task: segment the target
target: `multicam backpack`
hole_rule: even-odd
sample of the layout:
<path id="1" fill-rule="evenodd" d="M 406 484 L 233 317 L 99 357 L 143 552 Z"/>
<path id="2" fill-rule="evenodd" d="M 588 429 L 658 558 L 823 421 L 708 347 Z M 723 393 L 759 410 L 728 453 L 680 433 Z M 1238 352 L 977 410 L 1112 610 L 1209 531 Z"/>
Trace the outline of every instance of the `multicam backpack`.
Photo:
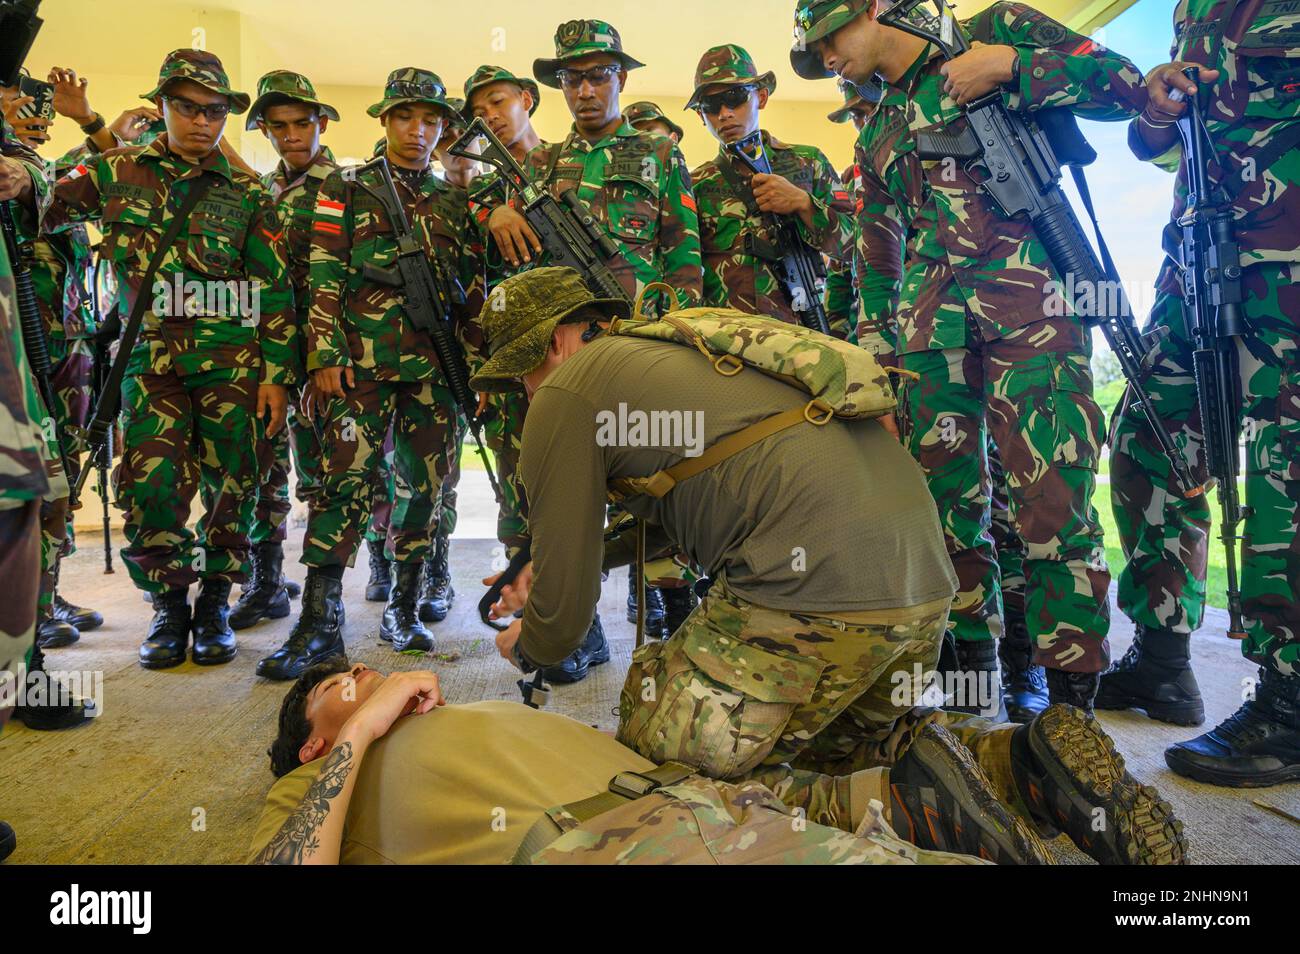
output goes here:
<path id="1" fill-rule="evenodd" d="M 749 366 L 806 392 L 812 398 L 804 405 L 772 416 L 717 441 L 702 453 L 649 476 L 617 479 L 609 483 L 610 498 L 615 501 L 640 494 L 663 497 L 681 480 L 687 479 L 771 435 L 804 421 L 821 427 L 835 417 L 852 420 L 872 419 L 894 411 L 897 403 L 888 373 L 869 352 L 843 341 L 791 323 L 726 308 L 702 307 L 674 310 L 654 320 L 640 320 L 640 300 L 660 283 L 652 283 L 639 296 L 633 319 L 614 321 L 608 334 L 673 342 L 700 350 L 720 375 L 733 376 Z"/>

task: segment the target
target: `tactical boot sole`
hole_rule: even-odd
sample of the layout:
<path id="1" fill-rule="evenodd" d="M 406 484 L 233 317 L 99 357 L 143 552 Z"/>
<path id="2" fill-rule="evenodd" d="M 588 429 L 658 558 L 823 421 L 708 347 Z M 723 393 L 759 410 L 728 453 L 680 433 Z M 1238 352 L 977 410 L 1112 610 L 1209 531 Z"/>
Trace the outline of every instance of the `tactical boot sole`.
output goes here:
<path id="1" fill-rule="evenodd" d="M 295 679 L 307 669 L 316 664 L 337 656 L 347 659 L 345 648 L 341 638 L 338 645 L 327 650 L 299 657 L 292 666 L 281 668 L 271 666 L 266 658 L 259 660 L 255 670 L 257 676 L 274 681 L 286 681 Z"/>
<path id="2" fill-rule="evenodd" d="M 233 660 L 239 651 L 237 647 L 226 654 L 214 657 L 202 657 L 195 655 L 191 652 L 192 661 L 197 665 L 206 666 L 223 665 Z"/>
<path id="3" fill-rule="evenodd" d="M 1275 770 L 1248 775 L 1217 770 L 1183 757 L 1176 745 L 1165 749 L 1165 758 L 1167 766 L 1178 775 L 1215 786 L 1233 788 L 1262 788 L 1300 780 L 1300 764 L 1286 765 Z"/>
<path id="4" fill-rule="evenodd" d="M 1153 720 L 1180 726 L 1192 727 L 1201 725 L 1206 721 L 1203 700 L 1198 699 L 1175 702 L 1151 700 L 1108 682 L 1104 674 L 1093 704 L 1096 709 L 1111 711 L 1134 709 L 1142 710 Z"/>
<path id="5" fill-rule="evenodd" d="M 180 655 L 173 658 L 157 660 L 151 660 L 139 659 L 139 663 L 142 668 L 154 670 L 172 668 L 181 665 L 186 661 L 187 656 L 184 652 Z"/>
<path id="6" fill-rule="evenodd" d="M 1177 820 L 1170 805 L 1161 799 L 1155 788 L 1134 780 L 1110 738 L 1101 729 L 1094 717 L 1070 705 L 1053 705 L 1026 729 L 1028 745 L 1043 774 L 1037 782 L 1031 782 L 1027 794 L 1031 809 L 1044 822 L 1067 833 L 1079 848 L 1102 864 L 1178 865 L 1186 863 L 1187 841 L 1181 821 Z"/>
<path id="7" fill-rule="evenodd" d="M 891 823 L 899 836 L 923 849 L 969 854 L 999 864 L 1024 865 L 1054 864 L 1052 856 L 1037 834 L 998 798 L 988 779 L 967 749 L 946 729 L 933 724 L 926 727 L 908 750 L 907 757 L 919 761 L 933 781 L 924 790 L 908 783 L 891 783 Z"/>

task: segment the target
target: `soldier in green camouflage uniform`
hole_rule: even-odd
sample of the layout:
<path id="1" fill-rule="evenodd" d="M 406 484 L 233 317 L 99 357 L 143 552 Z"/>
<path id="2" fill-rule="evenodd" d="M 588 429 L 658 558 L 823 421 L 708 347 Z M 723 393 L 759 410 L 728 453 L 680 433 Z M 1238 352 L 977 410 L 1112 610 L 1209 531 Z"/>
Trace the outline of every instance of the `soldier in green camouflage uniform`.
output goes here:
<path id="1" fill-rule="evenodd" d="M 1026 620 L 1037 662 L 1047 667 L 1051 698 L 1088 708 L 1108 659 L 1108 580 L 1101 526 L 1092 502 L 1103 429 L 1089 365 L 1091 333 L 1059 297 L 1053 266 L 1026 218 L 1005 216 L 956 161 L 921 161 L 914 152 L 917 132 L 958 127 L 965 122 L 958 104 L 1002 87 L 1010 109 L 1065 107 L 1094 120 L 1131 118 L 1146 101 L 1140 73 L 1131 63 L 1022 4 L 998 2 L 959 25 L 981 45 L 949 64 L 924 40 L 878 25 L 868 0 L 817 0 L 798 9 L 796 45 L 790 56 L 797 72 L 811 79 L 848 67 L 850 81 L 881 73 L 886 96 L 864 127 L 857 143 L 863 202 L 859 223 L 862 252 L 860 344 L 917 376 L 901 393 L 906 443 L 929 476 L 960 582 L 952 617 L 960 668 L 992 683 L 1002 619 L 997 557 L 988 533 L 990 484 L 985 447 L 993 439 L 1007 473 L 1011 519 L 1025 544 Z"/>
<path id="2" fill-rule="evenodd" d="M 858 312 L 857 275 L 860 269 L 858 262 L 857 215 L 858 171 L 854 163 L 841 172 L 840 179 L 853 198 L 854 205 L 852 251 L 848 258 L 828 261 L 824 305 L 832 333 L 836 336 L 856 343 Z M 838 84 L 844 97 L 844 105 L 828 114 L 827 119 L 838 124 L 850 121 L 859 133 L 867 118 L 883 94 L 878 85 L 873 83 L 859 87 L 841 79 Z"/>
<path id="3" fill-rule="evenodd" d="M 657 104 L 649 101 L 637 101 L 622 110 L 625 121 L 640 131 L 665 136 L 672 139 L 675 144 L 679 144 L 684 136 L 684 129 L 669 118 Z"/>
<path id="4" fill-rule="evenodd" d="M 342 574 L 353 561 L 369 514 L 374 476 L 386 434 L 392 426 L 395 470 L 409 493 L 395 496 L 386 554 L 394 561 L 393 584 L 379 634 L 398 651 L 425 652 L 433 647 L 432 635 L 420 624 L 416 604 L 421 569 L 439 513 L 440 489 L 455 460 L 458 413 L 428 334 L 416 330 L 404 307 L 401 289 L 381 282 L 372 270 L 395 268 L 398 241 L 380 203 L 363 187 L 378 188 L 378 171 L 335 170 L 318 191 L 312 226 L 309 277 L 311 300 L 307 332 L 307 364 L 314 388 L 331 399 L 322 421 L 324 455 L 320 493 L 312 500 L 302 561 L 309 568 L 300 617 L 284 646 L 262 668 L 272 678 L 294 678 L 312 663 L 344 651 L 339 616 Z M 411 230 L 439 268 L 466 291 L 467 303 L 452 306 L 458 333 L 473 345 L 472 321 L 482 300 L 465 195 L 434 174 L 430 159 L 451 112 L 441 80 L 432 71 L 407 67 L 389 73 L 382 100 L 366 110 L 386 128 L 386 159 Z"/>
<path id="5" fill-rule="evenodd" d="M 1149 105 L 1130 127 L 1130 146 L 1138 157 L 1177 173 L 1172 221 L 1176 222 L 1187 206 L 1187 174 L 1180 137 L 1171 123 L 1186 109 L 1167 95 L 1174 85 L 1190 87 L 1180 68 L 1200 65 L 1201 109 L 1213 145 L 1211 181 L 1228 195 L 1240 250 L 1242 307 L 1248 330 L 1237 343 L 1238 393 L 1233 396 L 1245 446 L 1245 487 L 1241 587 L 1246 635 L 1242 654 L 1261 667 L 1258 685 L 1247 687 L 1244 705 L 1209 733 L 1167 749 L 1166 758 L 1174 772 L 1213 784 L 1254 787 L 1300 778 L 1300 424 L 1300 86 L 1295 67 L 1300 51 L 1300 22 L 1295 5 L 1261 0 L 1180 0 L 1174 12 L 1173 61 L 1148 73 Z M 1221 546 L 1206 497 L 1182 497 L 1140 416 L 1121 402 L 1113 436 L 1112 497 L 1127 562 L 1119 583 L 1119 605 L 1138 627 L 1133 650 L 1103 678 L 1097 705 L 1144 708 L 1151 717 L 1178 724 L 1200 724 L 1204 709 L 1190 663 L 1190 634 L 1203 623 L 1207 551 Z M 1178 274 L 1168 265 L 1160 272 L 1150 326 L 1164 328 L 1146 386 L 1155 407 L 1189 458 L 1195 474 L 1205 475 L 1202 429 L 1192 369 L 1192 348 Z"/>
<path id="6" fill-rule="evenodd" d="M 852 198 L 823 153 L 817 147 L 786 144 L 762 129 L 762 143 L 773 171 L 770 175 L 756 174 L 726 153 L 726 146 L 759 130 L 760 113 L 777 85 L 772 71 L 759 74 L 749 52 L 733 43 L 707 49 L 696 66 L 694 91 L 686 107 L 698 111 L 702 123 L 721 144 L 717 156 L 691 172 L 698 209 L 704 272 L 704 303 L 730 307 L 750 313 L 770 315 L 795 324 L 809 304 L 795 301 L 777 277 L 775 238 L 763 222 L 766 214 L 793 218 L 804 241 L 833 261 L 846 261 L 852 255 Z M 724 96 L 745 97 L 734 106 L 721 101 Z"/>
<path id="7" fill-rule="evenodd" d="M 260 180 L 279 208 L 295 301 L 300 363 L 305 361 L 305 330 L 309 300 L 308 273 L 312 219 L 317 192 L 336 164 L 328 148 L 320 143 L 320 135 L 339 115 L 333 107 L 318 100 L 309 78 L 294 72 L 279 69 L 263 76 L 245 122 L 245 130 L 261 129 L 280 157 L 280 162 Z M 282 571 L 286 522 L 290 511 L 289 482 L 291 448 L 299 501 L 307 502 L 318 492 L 320 481 L 320 432 L 312 417 L 320 398 L 308 388 L 305 395 L 295 392 L 290 400 L 286 426 L 271 437 L 259 432 L 257 448 L 260 483 L 250 536 L 252 572 L 230 619 L 233 630 L 245 629 L 264 618 L 281 619 L 290 613 L 290 592 Z"/>
<path id="8" fill-rule="evenodd" d="M 192 628 L 194 662 L 211 665 L 232 659 L 238 647 L 227 622 L 230 587 L 245 578 L 256 481 L 255 420 L 267 414 L 271 432 L 283 425 L 287 388 L 299 380 L 296 329 L 279 219 L 270 197 L 254 177 L 231 164 L 217 146 L 227 113 L 245 111 L 249 97 L 232 89 L 216 55 L 185 48 L 167 55 L 156 87 L 144 96 L 165 113 L 168 132 L 146 146 L 109 150 L 60 179 L 45 227 L 54 232 L 71 223 L 100 218 L 104 235 L 103 254 L 112 260 L 120 291 L 119 314 L 126 316 L 141 294 L 152 300 L 130 359 L 123 388 L 122 461 L 117 471 L 116 496 L 126 513 L 127 545 L 121 553 L 136 586 L 154 595 L 155 619 L 140 652 L 141 665 L 159 669 L 183 663 Z M 174 242 L 165 251 L 154 287 L 140 288 L 147 262 L 155 253 L 167 219 L 201 178 L 209 187 Z M 198 491 L 207 510 L 196 537 L 188 528 L 191 500 Z M 191 620 L 188 586 L 197 579 L 201 585 Z"/>

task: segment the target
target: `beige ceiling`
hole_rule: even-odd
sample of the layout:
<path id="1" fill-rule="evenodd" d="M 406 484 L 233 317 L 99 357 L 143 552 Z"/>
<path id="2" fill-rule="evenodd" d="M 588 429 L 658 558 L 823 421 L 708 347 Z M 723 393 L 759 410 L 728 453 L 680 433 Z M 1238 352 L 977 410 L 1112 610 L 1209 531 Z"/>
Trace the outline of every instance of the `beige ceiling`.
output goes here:
<path id="1" fill-rule="evenodd" d="M 46 0 L 41 10 L 48 23 L 41 42 L 76 51 L 84 72 L 124 73 L 123 60 L 139 55 L 153 65 L 161 50 L 187 45 L 186 24 L 239 32 L 245 55 L 276 66 L 308 70 L 317 84 L 375 86 L 389 69 L 399 65 L 431 65 L 453 89 L 481 62 L 499 63 L 517 71 L 530 71 L 533 58 L 551 54 L 555 26 L 568 18 L 599 17 L 616 25 L 626 49 L 648 66 L 635 74 L 634 91 L 687 96 L 698 55 L 714 43 L 737 42 L 747 47 L 761 67 L 775 69 L 785 97 L 829 102 L 837 99 L 833 84 L 798 79 L 788 65 L 793 0 L 746 0 L 732 4 L 715 0 L 464 0 L 217 0 L 200 4 L 172 0 Z M 1037 7 L 1077 29 L 1089 29 L 1109 19 L 1135 0 L 1038 0 Z M 967 0 L 957 5 L 959 16 L 987 6 L 986 0 Z M 244 63 L 244 82 L 248 82 L 250 67 L 261 69 L 261 63 Z"/>

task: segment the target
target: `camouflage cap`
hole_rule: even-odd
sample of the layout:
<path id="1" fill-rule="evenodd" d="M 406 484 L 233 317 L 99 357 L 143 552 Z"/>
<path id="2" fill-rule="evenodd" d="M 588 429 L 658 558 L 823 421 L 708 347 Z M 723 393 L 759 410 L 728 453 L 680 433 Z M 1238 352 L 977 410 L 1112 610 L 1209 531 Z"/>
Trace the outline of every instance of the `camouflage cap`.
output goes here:
<path id="1" fill-rule="evenodd" d="M 546 85 L 555 88 L 560 86 L 555 74 L 565 61 L 598 53 L 607 53 L 615 56 L 627 71 L 646 65 L 623 52 L 621 40 L 617 30 L 607 22 L 596 20 L 569 20 L 558 27 L 555 36 L 556 57 L 552 58 L 539 58 L 534 61 L 533 72 L 537 80 Z"/>
<path id="2" fill-rule="evenodd" d="M 446 100 L 446 88 L 438 75 L 432 71 L 411 67 L 395 69 L 388 76 L 381 101 L 367 108 L 368 116 L 379 117 L 397 105 L 420 102 L 432 104 L 449 113 L 456 112 Z"/>
<path id="3" fill-rule="evenodd" d="M 191 80 L 214 92 L 230 98 L 230 111 L 235 114 L 241 114 L 249 108 L 250 100 L 248 94 L 231 89 L 228 76 L 219 58 L 214 54 L 202 50 L 183 48 L 171 52 L 166 56 L 160 69 L 157 85 L 150 91 L 141 95 L 142 99 L 151 101 L 161 94 L 166 86 L 177 80 Z"/>
<path id="4" fill-rule="evenodd" d="M 829 78 L 832 74 L 823 67 L 820 54 L 811 49 L 814 43 L 844 26 L 871 7 L 872 0 L 799 0 L 795 11 L 794 44 L 790 53 L 791 64 L 797 74 L 806 79 Z"/>
<path id="5" fill-rule="evenodd" d="M 872 107 L 883 98 L 883 88 L 874 80 L 865 84 L 857 84 L 842 78 L 837 81 L 844 99 L 843 105 L 830 113 L 827 118 L 834 123 L 842 123 L 847 121 L 852 111 Z"/>
<path id="6" fill-rule="evenodd" d="M 595 306 L 610 317 L 628 317 L 631 305 L 621 298 L 595 298 L 576 270 L 566 267 L 541 267 L 519 273 L 502 281 L 484 303 L 479 321 L 487 340 L 490 357 L 470 381 L 471 387 L 480 392 L 517 391 L 520 378 L 536 369 L 543 361 L 557 325 L 582 306 Z"/>
<path id="7" fill-rule="evenodd" d="M 770 70 L 760 75 L 750 54 L 741 46 L 734 44 L 725 44 L 708 49 L 700 59 L 695 74 L 695 89 L 685 108 L 690 109 L 698 107 L 703 88 L 716 85 L 740 85 L 751 84 L 767 90 L 769 94 L 774 91 L 776 84 L 775 74 Z"/>
<path id="8" fill-rule="evenodd" d="M 505 68 L 491 65 L 480 65 L 464 84 L 465 105 L 462 112 L 466 119 L 472 119 L 469 109 L 469 101 L 476 90 L 496 82 L 509 82 L 530 93 L 533 101 L 529 111 L 530 117 L 536 110 L 540 102 L 540 92 L 537 83 L 532 79 L 517 76 Z"/>
<path id="9" fill-rule="evenodd" d="M 640 123 L 652 121 L 659 121 L 664 123 L 676 134 L 679 141 L 684 137 L 684 130 L 665 115 L 658 105 L 649 101 L 640 101 L 627 106 L 623 111 L 623 116 L 626 122 L 635 127 Z"/>
<path id="10" fill-rule="evenodd" d="M 322 114 L 332 121 L 339 121 L 339 115 L 333 107 L 318 100 L 313 85 L 305 75 L 287 70 L 274 70 L 262 76 L 258 82 L 258 96 L 250 108 L 245 127 L 248 131 L 254 129 L 266 108 L 291 102 L 300 102 L 317 107 Z"/>

